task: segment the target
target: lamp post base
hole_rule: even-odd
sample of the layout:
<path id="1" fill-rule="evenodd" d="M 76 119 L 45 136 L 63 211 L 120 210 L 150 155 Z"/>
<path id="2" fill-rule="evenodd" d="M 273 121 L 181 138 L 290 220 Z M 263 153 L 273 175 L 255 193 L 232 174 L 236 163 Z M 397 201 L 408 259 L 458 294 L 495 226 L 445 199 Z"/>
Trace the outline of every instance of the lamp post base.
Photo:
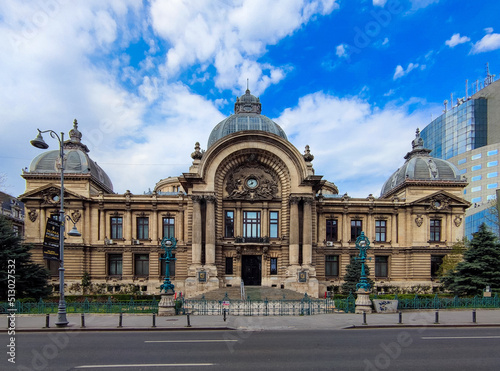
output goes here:
<path id="1" fill-rule="evenodd" d="M 372 303 L 369 297 L 371 291 L 366 291 L 365 289 L 361 288 L 356 291 L 357 297 L 355 303 L 355 312 L 356 314 L 367 313 L 372 313 Z"/>
<path id="2" fill-rule="evenodd" d="M 158 316 L 173 316 L 177 313 L 175 313 L 175 309 L 174 294 L 172 293 L 166 293 L 168 294 L 163 294 L 161 295 L 161 299 L 158 306 Z"/>

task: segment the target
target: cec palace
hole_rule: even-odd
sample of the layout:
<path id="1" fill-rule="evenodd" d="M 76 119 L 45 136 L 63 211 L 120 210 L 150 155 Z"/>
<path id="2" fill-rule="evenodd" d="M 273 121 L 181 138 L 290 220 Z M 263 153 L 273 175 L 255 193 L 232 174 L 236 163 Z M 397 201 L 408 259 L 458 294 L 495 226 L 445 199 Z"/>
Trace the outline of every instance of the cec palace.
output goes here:
<path id="1" fill-rule="evenodd" d="M 90 157 L 76 120 L 64 145 L 64 212 L 73 219 L 81 236 L 65 235 L 64 264 L 67 290 L 80 284 L 85 273 L 107 293 L 121 292 L 130 287 L 147 294 L 158 294 L 165 274 L 165 263 L 159 259 L 164 252 L 159 242 L 165 237 L 176 239 L 175 261 L 170 270 L 176 290 L 189 298 L 219 288 L 244 285 L 264 286 L 289 289 L 315 297 L 322 296 L 328 288 L 341 286 L 350 258 L 359 254 L 354 242 L 363 230 L 371 242 L 367 263 L 377 292 L 390 288 L 434 287 L 438 267 L 453 244 L 463 237 L 465 211 L 471 204 L 462 197 L 467 183 L 452 163 L 433 157 L 417 130 L 416 137 L 408 146 L 409 152 L 401 155 L 401 165 L 385 182 L 378 197 L 354 198 L 339 194 L 334 182 L 315 173 L 312 155 L 308 146 L 302 151 L 293 146 L 280 126 L 261 113 L 261 101 L 248 91 L 235 101 L 233 114 L 214 126 L 204 152 L 196 142 L 192 155 L 192 165 L 182 174 L 161 179 L 150 193 L 136 195 L 128 191 L 123 194 L 114 193 L 111 179 Z M 33 245 L 33 259 L 51 270 L 53 284 L 57 287 L 59 262 L 43 259 L 42 247 L 48 218 L 58 217 L 60 187 L 59 150 L 42 151 L 22 174 L 26 182 L 26 189 L 20 199 L 26 206 L 25 242 Z"/>

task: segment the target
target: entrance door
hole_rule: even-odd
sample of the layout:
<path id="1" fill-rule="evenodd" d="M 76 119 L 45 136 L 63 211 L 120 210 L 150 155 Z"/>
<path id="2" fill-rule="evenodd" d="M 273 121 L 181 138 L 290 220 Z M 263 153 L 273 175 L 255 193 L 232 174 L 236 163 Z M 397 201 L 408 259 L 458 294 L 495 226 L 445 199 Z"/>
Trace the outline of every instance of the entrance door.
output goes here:
<path id="1" fill-rule="evenodd" d="M 245 285 L 254 286 L 261 286 L 261 256 L 255 255 L 242 255 L 242 278 Z"/>

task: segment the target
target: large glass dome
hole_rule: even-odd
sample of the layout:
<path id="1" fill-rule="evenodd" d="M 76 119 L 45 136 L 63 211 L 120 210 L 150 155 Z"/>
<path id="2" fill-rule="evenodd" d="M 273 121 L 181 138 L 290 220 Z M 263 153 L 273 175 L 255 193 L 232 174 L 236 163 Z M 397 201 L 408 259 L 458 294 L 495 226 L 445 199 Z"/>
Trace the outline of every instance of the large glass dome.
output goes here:
<path id="1" fill-rule="evenodd" d="M 251 95 L 249 90 L 247 89 L 245 94 L 237 99 L 235 106 L 235 113 L 222 121 L 214 127 L 209 137 L 207 148 L 208 148 L 216 142 L 226 136 L 235 132 L 251 130 L 256 130 L 263 131 L 275 134 L 287 140 L 287 136 L 281 127 L 269 118 L 261 114 L 261 104 L 259 98 Z"/>

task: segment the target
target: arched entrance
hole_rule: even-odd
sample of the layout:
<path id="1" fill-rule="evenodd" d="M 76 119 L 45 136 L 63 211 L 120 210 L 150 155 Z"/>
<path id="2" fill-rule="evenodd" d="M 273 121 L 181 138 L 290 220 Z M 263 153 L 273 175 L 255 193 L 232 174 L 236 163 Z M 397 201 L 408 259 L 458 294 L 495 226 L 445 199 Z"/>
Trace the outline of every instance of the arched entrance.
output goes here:
<path id="1" fill-rule="evenodd" d="M 242 270 L 241 274 L 244 284 L 248 286 L 261 286 L 262 266 L 262 255 L 242 255 Z"/>

